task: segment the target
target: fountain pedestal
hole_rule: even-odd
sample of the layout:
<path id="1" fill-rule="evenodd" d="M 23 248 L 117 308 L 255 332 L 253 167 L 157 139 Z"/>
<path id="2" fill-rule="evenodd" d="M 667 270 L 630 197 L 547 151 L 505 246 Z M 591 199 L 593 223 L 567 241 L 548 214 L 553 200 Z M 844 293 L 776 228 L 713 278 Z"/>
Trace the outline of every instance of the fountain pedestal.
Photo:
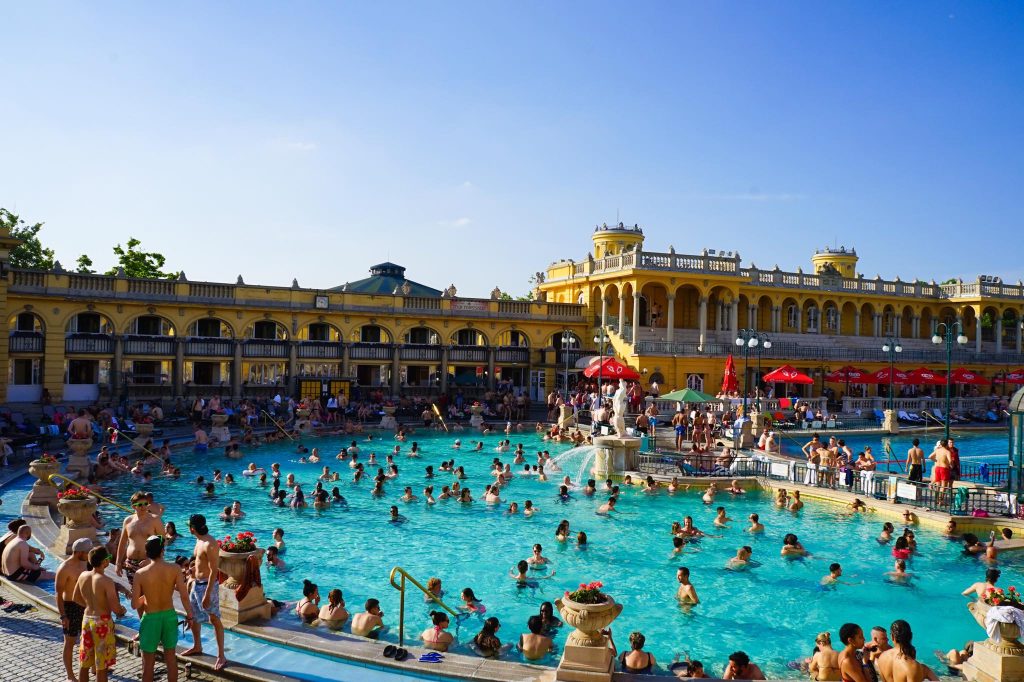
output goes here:
<path id="1" fill-rule="evenodd" d="M 393 430 L 397 430 L 397 422 L 395 416 L 396 408 L 392 406 L 385 406 L 383 409 L 384 414 L 379 425 L 380 429 Z"/>
<path id="2" fill-rule="evenodd" d="M 637 464 L 637 457 L 641 444 L 641 439 L 632 437 L 622 437 L 617 436 L 597 436 L 593 438 L 596 451 L 592 472 L 595 478 L 607 478 L 613 474 L 636 470 Z"/>
<path id="3" fill-rule="evenodd" d="M 883 431 L 891 434 L 895 434 L 899 433 L 900 429 L 896 411 L 892 409 L 886 409 L 883 413 L 883 421 L 881 427 Z"/>
<path id="4" fill-rule="evenodd" d="M 472 405 L 470 408 L 471 413 L 470 422 L 470 426 L 475 429 L 480 428 L 484 421 L 482 415 L 483 407 L 479 405 Z"/>
<path id="5" fill-rule="evenodd" d="M 134 455 L 143 452 L 147 443 L 151 438 L 154 428 L 153 423 L 136 423 L 135 428 L 137 435 L 132 441 L 132 445 L 131 454 Z"/>
<path id="6" fill-rule="evenodd" d="M 88 477 L 91 471 L 92 465 L 88 456 L 88 451 L 92 448 L 93 442 L 92 438 L 86 438 L 82 439 L 70 439 L 67 444 L 71 452 L 69 455 L 66 467 L 66 472 L 68 476 L 78 481 L 85 481 Z"/>
<path id="7" fill-rule="evenodd" d="M 963 664 L 963 674 L 969 682 L 1019 682 L 1024 680 L 1024 646 L 1019 640 L 1021 633 L 1017 625 L 1010 623 L 1001 623 L 997 626 L 1001 640 L 997 642 L 990 638 L 975 643 L 972 656 Z M 985 628 L 985 617 L 988 611 L 992 607 L 977 600 L 966 605 L 981 628 Z"/>
<path id="8" fill-rule="evenodd" d="M 227 425 L 228 415 L 221 413 L 215 413 L 211 415 L 211 421 L 212 425 L 210 433 L 211 439 L 215 439 L 217 443 L 222 444 L 228 443 L 231 440 L 230 429 Z"/>

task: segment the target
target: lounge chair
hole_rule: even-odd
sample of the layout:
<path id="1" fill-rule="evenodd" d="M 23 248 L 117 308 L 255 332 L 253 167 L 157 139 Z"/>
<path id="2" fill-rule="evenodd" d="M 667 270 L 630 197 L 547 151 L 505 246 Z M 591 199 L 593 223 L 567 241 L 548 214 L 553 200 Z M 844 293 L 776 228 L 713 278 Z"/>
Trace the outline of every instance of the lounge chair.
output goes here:
<path id="1" fill-rule="evenodd" d="M 883 424 L 885 417 L 883 411 L 878 409 L 874 409 L 873 412 L 879 426 Z"/>
<path id="2" fill-rule="evenodd" d="M 931 412 L 934 417 L 943 424 L 947 423 L 947 420 L 939 408 L 933 408 Z"/>

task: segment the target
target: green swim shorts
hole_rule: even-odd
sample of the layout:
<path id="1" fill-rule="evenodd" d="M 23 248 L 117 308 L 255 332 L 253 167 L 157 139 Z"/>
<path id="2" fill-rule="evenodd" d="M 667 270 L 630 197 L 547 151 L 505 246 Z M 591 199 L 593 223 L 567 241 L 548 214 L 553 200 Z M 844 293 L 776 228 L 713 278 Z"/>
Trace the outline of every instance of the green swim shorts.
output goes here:
<path id="1" fill-rule="evenodd" d="M 164 611 L 143 614 L 139 629 L 139 645 L 142 652 L 147 653 L 155 653 L 161 643 L 165 652 L 174 650 L 178 640 L 178 615 L 172 608 Z"/>

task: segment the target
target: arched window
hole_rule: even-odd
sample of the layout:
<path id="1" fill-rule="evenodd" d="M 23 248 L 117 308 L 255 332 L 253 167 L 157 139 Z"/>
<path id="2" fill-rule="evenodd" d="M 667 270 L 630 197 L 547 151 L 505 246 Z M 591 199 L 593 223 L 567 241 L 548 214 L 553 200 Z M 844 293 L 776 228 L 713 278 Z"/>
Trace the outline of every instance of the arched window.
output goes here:
<path id="1" fill-rule="evenodd" d="M 826 326 L 829 331 L 837 331 L 838 327 L 839 314 L 837 308 L 833 306 L 830 306 L 825 310 Z"/>
<path id="2" fill-rule="evenodd" d="M 818 306 L 812 306 L 807 309 L 807 322 L 806 331 L 809 333 L 816 333 L 819 331 L 820 313 Z"/>
<path id="3" fill-rule="evenodd" d="M 787 327 L 795 329 L 798 325 L 799 321 L 799 310 L 796 305 L 791 304 L 787 308 Z"/>
<path id="4" fill-rule="evenodd" d="M 686 384 L 689 389 L 703 392 L 704 378 L 702 374 L 691 374 L 687 376 Z"/>

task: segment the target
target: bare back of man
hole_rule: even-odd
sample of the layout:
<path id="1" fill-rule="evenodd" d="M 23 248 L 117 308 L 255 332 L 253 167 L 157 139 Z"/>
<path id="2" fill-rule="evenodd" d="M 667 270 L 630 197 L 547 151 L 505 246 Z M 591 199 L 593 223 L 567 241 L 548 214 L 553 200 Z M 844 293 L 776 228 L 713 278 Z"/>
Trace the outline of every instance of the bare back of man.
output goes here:
<path id="1" fill-rule="evenodd" d="M 178 621 L 173 602 L 173 593 L 177 591 L 186 610 L 190 611 L 183 575 L 177 565 L 163 561 L 163 538 L 153 538 L 147 542 L 147 549 L 152 545 L 157 556 L 137 573 L 133 587 L 132 604 L 143 613 L 140 629 L 140 646 L 144 659 L 143 682 L 152 682 L 154 675 L 155 657 L 158 646 L 162 646 L 166 665 L 168 682 L 177 682 L 176 650 Z M 192 619 L 189 612 L 188 623 Z"/>

